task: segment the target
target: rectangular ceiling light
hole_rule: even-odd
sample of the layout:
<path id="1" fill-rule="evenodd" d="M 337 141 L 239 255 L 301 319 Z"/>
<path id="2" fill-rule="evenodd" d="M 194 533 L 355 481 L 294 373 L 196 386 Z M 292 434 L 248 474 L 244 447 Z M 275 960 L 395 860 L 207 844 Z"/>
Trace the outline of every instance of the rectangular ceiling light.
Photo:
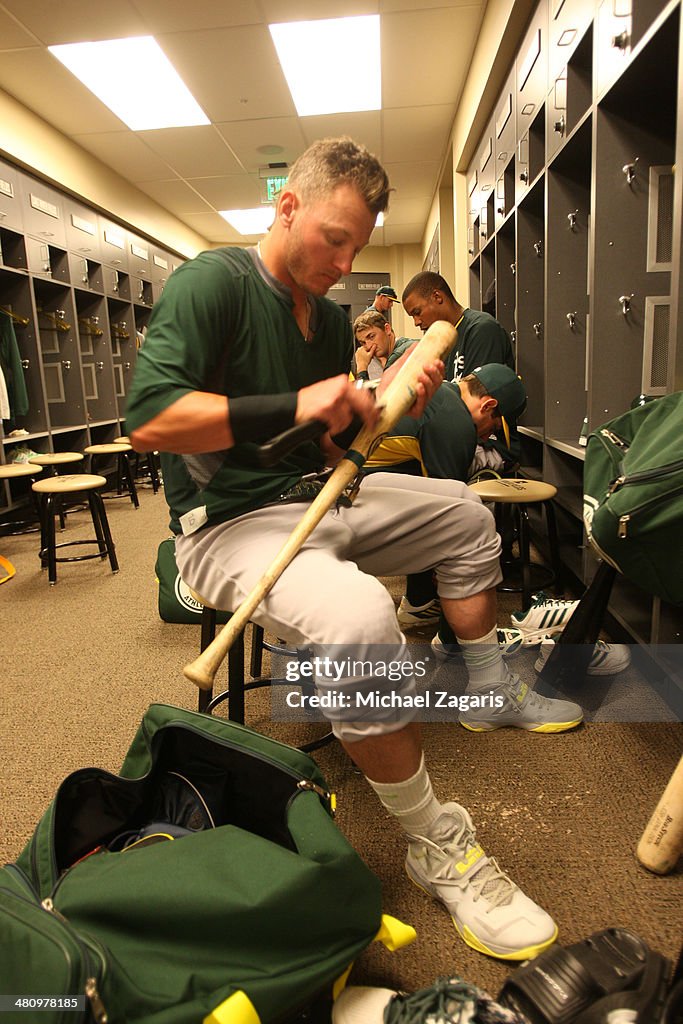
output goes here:
<path id="1" fill-rule="evenodd" d="M 266 233 L 272 223 L 275 211 L 273 207 L 262 206 L 257 208 L 249 209 L 219 211 L 220 215 L 242 235 L 254 235 Z"/>
<path id="2" fill-rule="evenodd" d="M 380 16 L 365 16 L 271 24 L 269 29 L 298 114 L 304 116 L 381 109 L 381 95 Z"/>
<path id="3" fill-rule="evenodd" d="M 133 131 L 202 125 L 209 125 L 209 121 L 153 37 L 139 37 L 49 46 L 50 52 L 63 64 Z"/>

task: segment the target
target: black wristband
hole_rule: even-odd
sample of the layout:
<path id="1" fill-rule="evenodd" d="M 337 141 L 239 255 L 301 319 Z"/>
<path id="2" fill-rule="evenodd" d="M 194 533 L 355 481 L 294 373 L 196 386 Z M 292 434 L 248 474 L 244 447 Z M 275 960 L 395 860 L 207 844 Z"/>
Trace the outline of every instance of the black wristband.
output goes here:
<path id="1" fill-rule="evenodd" d="M 356 380 L 366 381 L 370 381 L 369 372 L 366 370 L 362 370 L 357 372 L 356 376 Z"/>
<path id="2" fill-rule="evenodd" d="M 297 405 L 297 392 L 269 395 L 254 395 L 234 398 L 230 398 L 228 413 L 229 423 L 235 443 L 250 442 L 259 443 L 269 440 L 294 425 Z"/>
<path id="3" fill-rule="evenodd" d="M 360 416 L 354 415 L 352 421 L 344 430 L 337 434 L 331 436 L 331 440 L 336 446 L 345 451 L 350 447 L 363 425 L 363 421 Z"/>

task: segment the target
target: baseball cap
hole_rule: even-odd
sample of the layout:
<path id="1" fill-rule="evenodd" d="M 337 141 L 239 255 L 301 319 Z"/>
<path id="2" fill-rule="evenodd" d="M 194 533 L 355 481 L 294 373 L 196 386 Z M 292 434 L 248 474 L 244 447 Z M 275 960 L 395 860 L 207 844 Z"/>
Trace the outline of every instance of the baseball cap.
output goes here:
<path id="1" fill-rule="evenodd" d="M 392 287 L 388 286 L 382 286 L 376 290 L 376 296 L 383 295 L 381 296 L 386 296 L 392 299 L 392 301 L 398 301 L 397 293 Z"/>
<path id="2" fill-rule="evenodd" d="M 486 389 L 489 396 L 497 400 L 499 409 L 506 420 L 515 420 L 524 412 L 527 402 L 526 392 L 523 383 L 514 370 L 504 364 L 490 363 L 476 368 L 472 371 Z"/>

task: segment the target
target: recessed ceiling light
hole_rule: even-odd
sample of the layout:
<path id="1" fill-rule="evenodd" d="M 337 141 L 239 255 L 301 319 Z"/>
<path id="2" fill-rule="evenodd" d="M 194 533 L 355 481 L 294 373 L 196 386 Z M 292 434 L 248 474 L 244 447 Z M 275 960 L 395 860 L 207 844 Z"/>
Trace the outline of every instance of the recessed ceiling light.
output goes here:
<path id="1" fill-rule="evenodd" d="M 264 234 L 272 224 L 275 212 L 274 207 L 263 206 L 252 209 L 230 210 L 219 211 L 221 216 L 242 235 L 249 235 Z"/>
<path id="2" fill-rule="evenodd" d="M 153 37 L 143 36 L 129 38 L 49 46 L 48 50 L 132 130 L 137 131 L 163 128 L 208 125 L 209 121 Z"/>
<path id="3" fill-rule="evenodd" d="M 384 212 L 379 212 L 376 218 L 375 227 L 379 228 L 383 226 L 384 222 Z"/>
<path id="4" fill-rule="evenodd" d="M 381 109 L 380 15 L 365 16 L 270 24 L 269 29 L 298 114 L 304 116 Z"/>

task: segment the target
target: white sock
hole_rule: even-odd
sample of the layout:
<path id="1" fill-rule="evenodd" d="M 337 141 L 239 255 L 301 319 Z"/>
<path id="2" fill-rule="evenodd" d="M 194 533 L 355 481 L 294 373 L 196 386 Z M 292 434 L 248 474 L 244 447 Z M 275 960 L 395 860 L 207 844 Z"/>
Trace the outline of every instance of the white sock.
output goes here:
<path id="1" fill-rule="evenodd" d="M 442 807 L 434 795 L 430 778 L 422 754 L 418 771 L 410 778 L 404 781 L 393 783 L 378 783 L 367 779 L 383 806 L 395 817 L 406 832 L 411 835 L 424 835 L 436 821 L 442 812 Z"/>
<path id="2" fill-rule="evenodd" d="M 496 626 L 486 635 L 474 640 L 467 640 L 457 637 L 468 672 L 469 680 L 466 692 L 487 689 L 507 678 L 507 669 L 503 660 L 497 638 L 497 631 Z"/>

